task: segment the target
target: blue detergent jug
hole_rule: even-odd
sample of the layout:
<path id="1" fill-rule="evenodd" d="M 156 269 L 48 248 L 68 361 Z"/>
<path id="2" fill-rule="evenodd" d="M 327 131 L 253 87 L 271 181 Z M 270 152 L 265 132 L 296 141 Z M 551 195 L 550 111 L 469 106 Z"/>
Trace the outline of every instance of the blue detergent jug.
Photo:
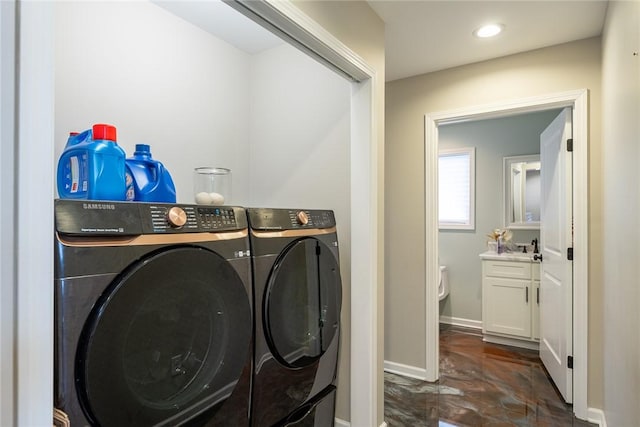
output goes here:
<path id="1" fill-rule="evenodd" d="M 58 163 L 57 174 L 57 184 L 59 198 L 101 200 L 125 200 L 126 189 L 125 182 L 125 152 L 117 143 L 115 126 L 105 124 L 94 124 L 91 130 L 86 130 L 80 133 L 71 133 Z"/>
<path id="2" fill-rule="evenodd" d="M 155 202 L 176 203 L 176 193 L 174 184 L 169 171 L 165 168 L 161 162 L 152 159 L 149 145 L 143 144 L 136 144 L 134 155 L 126 159 L 126 183 L 127 187 L 126 196 L 126 200 L 131 200 L 147 202 Z"/>

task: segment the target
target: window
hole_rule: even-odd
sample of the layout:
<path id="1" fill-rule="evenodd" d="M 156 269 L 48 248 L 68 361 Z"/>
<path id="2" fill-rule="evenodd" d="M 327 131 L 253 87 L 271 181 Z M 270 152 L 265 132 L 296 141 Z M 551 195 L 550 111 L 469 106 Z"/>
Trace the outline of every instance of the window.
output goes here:
<path id="1" fill-rule="evenodd" d="M 440 150 L 438 167 L 439 215 L 439 229 L 475 229 L 474 215 L 475 209 L 475 190 L 474 186 L 475 168 L 475 147 L 467 148 Z"/>

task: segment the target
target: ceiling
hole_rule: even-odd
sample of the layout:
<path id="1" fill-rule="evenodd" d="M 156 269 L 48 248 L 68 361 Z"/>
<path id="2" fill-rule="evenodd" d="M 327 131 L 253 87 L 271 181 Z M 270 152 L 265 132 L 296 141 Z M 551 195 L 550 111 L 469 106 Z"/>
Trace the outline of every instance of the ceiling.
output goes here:
<path id="1" fill-rule="evenodd" d="M 199 27 L 205 31 L 249 54 L 255 54 L 284 43 L 280 38 L 219 0 L 204 1 L 200 0 L 150 0 L 154 3 L 175 15 Z"/>
<path id="2" fill-rule="evenodd" d="M 368 4 L 385 23 L 385 38 L 386 80 L 390 81 L 549 46 L 600 35 L 603 27 L 607 4 L 606 0 L 579 0 L 559 1 L 555 0 L 469 1 L 460 0 L 434 1 L 369 0 Z M 505 28 L 501 34 L 491 39 L 478 39 L 471 33 L 482 25 L 490 22 L 503 24 Z"/>
<path id="3" fill-rule="evenodd" d="M 462 0 L 368 0 L 368 4 L 385 23 L 385 38 L 386 80 L 390 81 L 558 44 L 600 35 L 603 27 L 607 4 L 607 0 L 516 0 L 506 1 Z M 196 0 L 152 0 L 153 2 L 221 39 L 250 54 L 254 54 L 284 43 L 281 39 L 219 0 L 206 1 Z M 491 39 L 478 39 L 471 33 L 480 26 L 490 22 L 496 22 L 505 25 L 503 33 Z"/>

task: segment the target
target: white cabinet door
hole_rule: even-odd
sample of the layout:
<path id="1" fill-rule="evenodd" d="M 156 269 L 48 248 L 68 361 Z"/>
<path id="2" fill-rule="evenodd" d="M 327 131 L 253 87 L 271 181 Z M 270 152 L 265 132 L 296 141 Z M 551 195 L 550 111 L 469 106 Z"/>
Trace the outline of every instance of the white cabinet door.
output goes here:
<path id="1" fill-rule="evenodd" d="M 539 300 L 540 290 L 540 283 L 537 279 L 532 282 L 532 301 L 531 306 L 532 338 L 538 340 L 539 340 L 540 336 L 540 326 L 539 328 L 540 320 Z"/>
<path id="2" fill-rule="evenodd" d="M 540 265 L 537 263 L 532 263 L 532 301 L 531 305 L 532 315 L 532 338 L 538 340 L 539 340 L 540 336 L 540 307 L 539 309 L 540 301 Z"/>
<path id="3" fill-rule="evenodd" d="M 531 334 L 531 311 L 530 307 L 531 297 L 530 280 L 508 278 L 490 277 L 485 276 L 483 290 L 483 331 L 529 338 Z"/>

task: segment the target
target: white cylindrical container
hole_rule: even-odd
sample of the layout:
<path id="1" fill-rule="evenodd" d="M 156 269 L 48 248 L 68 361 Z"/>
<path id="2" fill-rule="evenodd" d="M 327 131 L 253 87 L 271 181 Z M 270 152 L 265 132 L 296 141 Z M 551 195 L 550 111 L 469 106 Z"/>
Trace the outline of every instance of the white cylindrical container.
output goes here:
<path id="1" fill-rule="evenodd" d="M 198 204 L 221 205 L 231 203 L 231 170 L 226 168 L 212 167 L 200 167 L 194 169 L 194 188 L 195 202 Z"/>
<path id="2" fill-rule="evenodd" d="M 449 286 L 449 282 L 447 268 L 446 266 L 439 266 L 440 273 L 439 278 L 439 300 L 441 301 L 447 297 L 450 291 Z"/>

